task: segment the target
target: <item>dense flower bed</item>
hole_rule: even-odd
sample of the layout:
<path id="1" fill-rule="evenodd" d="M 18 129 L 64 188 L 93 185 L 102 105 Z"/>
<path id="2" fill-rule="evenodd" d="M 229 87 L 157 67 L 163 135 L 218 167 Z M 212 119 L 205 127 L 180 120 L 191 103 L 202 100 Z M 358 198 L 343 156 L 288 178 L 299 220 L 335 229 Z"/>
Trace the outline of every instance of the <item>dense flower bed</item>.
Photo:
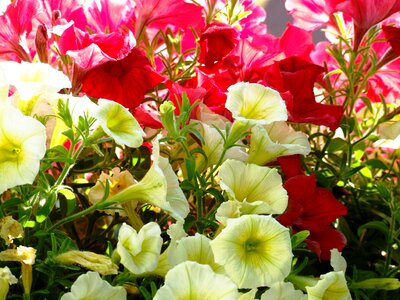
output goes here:
<path id="1" fill-rule="evenodd" d="M 400 296 L 399 265 L 400 206 L 399 198 L 400 97 L 400 0 L 286 0 L 284 5 L 294 20 L 279 38 L 269 34 L 265 24 L 266 12 L 252 0 L 136 0 L 1 0 L 0 20 L 0 299 L 283 299 L 395 299 Z M 314 45 L 312 38 L 313 32 L 322 29 L 327 39 Z"/>

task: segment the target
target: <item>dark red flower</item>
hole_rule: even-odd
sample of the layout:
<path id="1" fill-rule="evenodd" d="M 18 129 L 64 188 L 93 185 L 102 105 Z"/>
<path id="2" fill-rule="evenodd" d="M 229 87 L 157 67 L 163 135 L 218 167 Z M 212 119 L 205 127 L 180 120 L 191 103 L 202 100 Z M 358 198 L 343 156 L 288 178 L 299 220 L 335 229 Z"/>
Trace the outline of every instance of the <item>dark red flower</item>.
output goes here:
<path id="1" fill-rule="evenodd" d="M 126 57 L 120 60 L 106 62 L 85 72 L 82 79 L 82 91 L 89 96 L 97 98 L 104 98 L 113 100 L 130 109 L 132 109 L 140 105 L 146 93 L 164 80 L 163 77 L 154 71 L 146 56 L 141 50 L 134 48 Z"/>
<path id="2" fill-rule="evenodd" d="M 400 28 L 391 26 L 382 26 L 382 29 L 384 33 L 385 37 L 395 53 L 398 55 L 400 55 Z"/>
<path id="3" fill-rule="evenodd" d="M 228 55 L 236 46 L 238 41 L 238 33 L 236 29 L 231 26 L 227 24 L 215 22 L 208 25 L 203 32 L 200 37 L 199 43 L 200 45 L 200 51 L 199 62 L 208 65 L 212 65 Z"/>
<path id="4" fill-rule="evenodd" d="M 288 191 L 289 201 L 287 210 L 278 219 L 280 223 L 286 226 L 291 226 L 295 232 L 303 230 L 310 230 L 310 235 L 306 241 L 309 246 L 310 250 L 314 251 L 321 259 L 328 260 L 330 257 L 330 249 L 335 248 L 341 251 L 346 244 L 346 240 L 342 233 L 333 228 L 331 224 L 338 218 L 347 213 L 347 208 L 335 199 L 334 195 L 327 189 L 317 186 L 315 176 L 298 175 L 285 180 L 284 187 Z"/>
<path id="5" fill-rule="evenodd" d="M 317 79 L 325 70 L 323 67 L 310 63 L 298 57 L 289 57 L 280 61 L 276 62 L 271 66 L 267 68 L 265 75 L 265 80 L 268 86 L 276 89 L 282 94 L 289 91 L 291 95 L 282 95 L 286 103 L 289 115 L 289 121 L 297 123 L 311 123 L 317 125 L 321 125 L 328 126 L 332 131 L 339 127 L 343 111 L 342 106 L 324 104 L 316 102 L 313 88 Z"/>

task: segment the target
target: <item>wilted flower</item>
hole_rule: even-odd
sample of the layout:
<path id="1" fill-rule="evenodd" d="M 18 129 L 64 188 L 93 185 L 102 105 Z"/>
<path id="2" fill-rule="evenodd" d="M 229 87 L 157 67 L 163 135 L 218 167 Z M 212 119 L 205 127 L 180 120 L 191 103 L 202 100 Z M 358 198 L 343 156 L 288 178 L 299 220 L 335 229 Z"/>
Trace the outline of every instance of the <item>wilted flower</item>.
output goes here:
<path id="1" fill-rule="evenodd" d="M 118 242 L 116 250 L 121 259 L 121 263 L 131 272 L 134 274 L 141 274 L 153 271 L 157 266 L 160 255 L 162 243 L 163 241 L 160 235 L 161 231 L 159 225 L 153 221 L 144 225 L 138 233 L 130 226 L 124 223 L 120 229 L 118 237 Z"/>
<path id="2" fill-rule="evenodd" d="M 103 275 L 118 274 L 118 266 L 113 263 L 110 257 L 92 252 L 88 251 L 82 251 L 72 250 L 67 252 L 66 252 L 56 256 L 55 261 L 60 264 L 66 265 L 70 265 L 77 264 L 90 270 L 95 271 Z"/>
<path id="3" fill-rule="evenodd" d="M 36 249 L 32 248 L 33 247 L 18 246 L 17 249 L 8 249 L 0 252 L 0 261 L 16 261 L 21 263 L 21 275 L 25 294 L 30 294 L 31 287 L 32 283 L 32 266 L 35 262 L 36 256 Z"/>
<path id="4" fill-rule="evenodd" d="M 18 282 L 17 278 L 11 273 L 10 269 L 7 266 L 3 268 L 0 268 L 0 298 L 1 300 L 5 300 L 7 296 L 7 294 L 9 290 L 9 285 L 14 284 Z"/>
<path id="5" fill-rule="evenodd" d="M 18 109 L 7 104 L 0 104 L 0 193 L 15 186 L 25 184 L 32 184 L 39 170 L 40 161 L 43 157 L 46 151 L 46 134 L 45 127 L 38 121 L 28 116 L 24 116 Z"/>
<path id="6" fill-rule="evenodd" d="M 164 285 L 157 292 L 153 300 L 176 299 L 210 299 L 229 300 L 237 299 L 238 293 L 236 285 L 227 277 L 221 274 L 217 274 L 207 265 L 202 265 L 191 261 L 187 261 L 178 265 L 169 271 L 166 276 Z"/>
<path id="7" fill-rule="evenodd" d="M 289 231 L 270 216 L 260 215 L 246 215 L 236 219 L 228 219 L 227 225 L 215 239 L 210 243 L 217 263 L 224 266 L 226 272 L 238 286 L 240 288 L 254 288 L 262 286 L 270 286 L 276 282 L 283 281 L 289 273 L 291 269 L 292 253 Z"/>
<path id="8" fill-rule="evenodd" d="M 246 164 L 240 161 L 234 160 L 226 160 L 221 166 L 219 174 L 221 180 L 220 185 L 222 189 L 226 191 L 230 199 L 243 202 L 241 210 L 243 213 L 262 214 L 279 214 L 284 212 L 287 206 L 288 197 L 286 191 L 282 185 L 282 179 L 277 170 L 252 164 Z"/>
<path id="9" fill-rule="evenodd" d="M 110 201 L 120 203 L 136 201 L 136 202 L 140 201 L 149 203 L 166 211 L 177 220 L 183 221 L 189 211 L 188 203 L 181 189 L 176 175 L 173 171 L 167 159 L 160 156 L 158 142 L 153 143 L 153 151 L 154 159 L 153 164 L 141 181 L 132 185 L 108 199 Z"/>
<path id="10" fill-rule="evenodd" d="M 64 294 L 61 298 L 61 300 L 98 300 L 102 299 L 115 300 L 126 300 L 127 294 L 126 290 L 120 286 L 114 287 L 110 285 L 107 281 L 101 279 L 98 273 L 89 271 L 85 274 L 80 275 L 76 281 L 73 284 L 71 288 L 71 292 Z"/>
<path id="11" fill-rule="evenodd" d="M 12 216 L 7 216 L 3 218 L 0 218 L 0 237 L 4 239 L 7 245 L 11 244 L 15 238 L 19 238 L 23 237 L 24 233 L 22 225 L 11 217 Z"/>

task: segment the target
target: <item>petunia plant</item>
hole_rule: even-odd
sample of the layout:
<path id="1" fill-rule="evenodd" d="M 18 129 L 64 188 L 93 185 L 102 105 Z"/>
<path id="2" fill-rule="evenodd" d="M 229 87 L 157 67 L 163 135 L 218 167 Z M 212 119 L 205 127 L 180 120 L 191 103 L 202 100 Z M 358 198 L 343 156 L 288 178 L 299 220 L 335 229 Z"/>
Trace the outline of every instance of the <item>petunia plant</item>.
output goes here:
<path id="1" fill-rule="evenodd" d="M 118 0 L 81 0 L 59 1 L 13 0 L 0 3 L 0 299 L 252 299 L 396 299 L 400 297 L 400 269 L 399 265 L 400 211 L 399 159 L 400 121 L 399 39 L 400 1 L 396 0 L 285 0 L 285 7 L 293 19 L 280 37 L 270 34 L 265 24 L 267 16 L 264 8 L 252 0 Z M 313 33 L 321 29 L 326 38 L 314 44 Z"/>

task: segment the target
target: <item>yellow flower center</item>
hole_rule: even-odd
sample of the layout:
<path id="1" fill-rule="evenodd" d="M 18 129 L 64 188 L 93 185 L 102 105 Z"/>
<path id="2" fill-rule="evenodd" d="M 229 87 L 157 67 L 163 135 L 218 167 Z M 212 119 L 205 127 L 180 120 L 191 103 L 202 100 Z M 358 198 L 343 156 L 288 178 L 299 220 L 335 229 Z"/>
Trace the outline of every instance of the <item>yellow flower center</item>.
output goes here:
<path id="1" fill-rule="evenodd" d="M 10 144 L 6 145 L 2 144 L 4 145 L 0 145 L 0 163 L 8 162 L 13 161 L 18 161 L 20 156 L 22 152 L 22 147 L 21 149 L 20 145 L 16 145 Z"/>
<path id="2" fill-rule="evenodd" d="M 257 247 L 259 243 L 258 241 L 250 240 L 249 240 L 245 242 L 245 248 L 246 252 L 255 252 L 257 249 Z"/>

